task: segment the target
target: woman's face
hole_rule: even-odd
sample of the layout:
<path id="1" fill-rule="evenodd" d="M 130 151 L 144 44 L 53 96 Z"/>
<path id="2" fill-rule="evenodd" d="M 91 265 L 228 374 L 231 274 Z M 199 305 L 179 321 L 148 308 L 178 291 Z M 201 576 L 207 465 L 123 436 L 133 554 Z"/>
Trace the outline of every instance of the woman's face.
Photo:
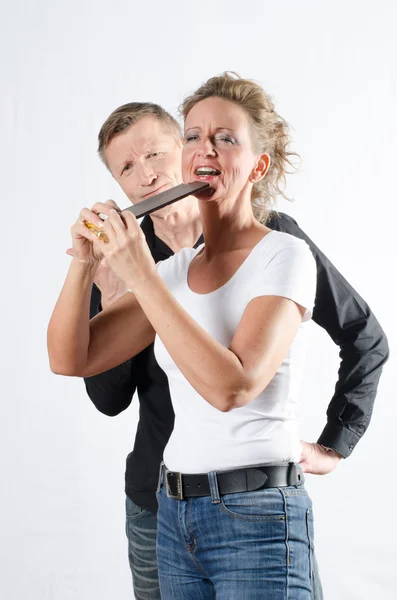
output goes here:
<path id="1" fill-rule="evenodd" d="M 198 180 L 209 182 L 214 191 L 211 196 L 212 200 L 232 197 L 237 198 L 244 189 L 248 189 L 253 184 L 249 181 L 258 163 L 259 157 L 253 150 L 248 117 L 243 109 L 232 102 L 216 97 L 211 97 L 197 103 L 189 112 L 185 121 L 184 145 L 182 155 L 182 163 L 183 181 L 188 182 Z"/>

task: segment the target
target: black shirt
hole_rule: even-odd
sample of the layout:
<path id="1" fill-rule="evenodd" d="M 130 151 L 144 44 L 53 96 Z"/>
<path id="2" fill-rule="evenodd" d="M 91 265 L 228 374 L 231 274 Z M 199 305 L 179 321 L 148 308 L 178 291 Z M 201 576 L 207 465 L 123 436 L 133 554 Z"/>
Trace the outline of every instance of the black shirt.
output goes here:
<path id="1" fill-rule="evenodd" d="M 371 416 L 381 370 L 388 357 L 389 350 L 386 337 L 370 308 L 330 262 L 299 227 L 294 219 L 284 213 L 272 213 L 267 223 L 269 228 L 291 234 L 307 242 L 315 258 L 317 267 L 317 291 L 312 319 L 327 332 L 340 349 L 341 364 L 335 390 L 327 411 L 327 423 L 317 442 L 338 451 L 345 458 L 349 456 L 368 426 Z M 109 416 L 115 416 L 127 408 L 131 402 L 133 394 L 137 391 L 140 405 L 139 420 L 133 451 L 127 457 L 125 484 L 126 494 L 141 508 L 156 512 L 157 508 L 156 493 L 159 468 L 165 446 L 173 429 L 174 418 L 167 377 L 154 358 L 153 344 L 134 358 L 104 373 L 85 379 L 87 393 L 98 410 Z M 155 262 L 166 259 L 173 254 L 172 250 L 155 235 L 151 218 L 146 216 L 141 225 Z M 94 284 L 91 300 L 91 318 L 101 310 L 101 293 Z M 200 237 L 196 246 L 204 241 Z"/>

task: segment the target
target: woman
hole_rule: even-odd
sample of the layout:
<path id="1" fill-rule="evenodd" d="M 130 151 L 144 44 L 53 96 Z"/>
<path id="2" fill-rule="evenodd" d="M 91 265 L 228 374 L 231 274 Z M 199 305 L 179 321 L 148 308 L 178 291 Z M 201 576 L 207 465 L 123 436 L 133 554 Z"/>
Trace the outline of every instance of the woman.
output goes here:
<path id="1" fill-rule="evenodd" d="M 157 360 L 168 376 L 175 415 L 175 428 L 165 450 L 158 491 L 159 508 L 158 559 L 162 597 L 167 600 L 215 598 L 223 600 L 264 598 L 279 600 L 289 597 L 301 600 L 310 598 L 312 527 L 311 503 L 305 490 L 299 465 L 300 445 L 296 419 L 297 384 L 302 372 L 303 342 L 315 295 L 315 263 L 305 243 L 287 234 L 271 231 L 254 218 L 251 200 L 270 199 L 278 192 L 289 162 L 287 124 L 276 114 L 269 98 L 257 84 L 226 74 L 209 80 L 184 102 L 185 133 L 182 172 L 186 182 L 197 179 L 210 182 L 210 192 L 198 196 L 206 245 L 196 250 L 187 248 L 156 268 L 136 219 L 128 212 L 122 220 L 116 209 L 100 204 L 82 211 L 72 231 L 75 256 L 49 326 L 49 350 L 52 370 L 68 375 L 89 376 L 108 369 L 130 358 L 154 341 Z M 128 294 L 89 322 L 87 317 L 93 275 L 102 254 L 134 293 Z M 84 218 L 102 226 L 98 212 L 110 215 L 103 228 L 110 242 L 103 244 L 83 226 Z"/>

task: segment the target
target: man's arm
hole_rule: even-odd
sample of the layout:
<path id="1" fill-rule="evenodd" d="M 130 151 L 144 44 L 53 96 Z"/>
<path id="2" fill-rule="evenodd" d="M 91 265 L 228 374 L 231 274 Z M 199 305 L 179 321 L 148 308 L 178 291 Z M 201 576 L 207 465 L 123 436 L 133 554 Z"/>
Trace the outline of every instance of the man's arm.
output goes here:
<path id="1" fill-rule="evenodd" d="M 90 377 L 84 379 L 86 388 L 88 395 L 95 406 L 99 411 L 108 416 L 116 416 L 126 409 L 130 404 L 134 393 L 136 389 L 136 384 L 135 363 L 133 358 L 103 373 Z M 94 284 L 91 297 L 90 308 L 90 318 L 92 318 L 102 310 L 101 301 L 101 293 L 98 287 Z"/>
<path id="2" fill-rule="evenodd" d="M 335 391 L 327 409 L 327 422 L 318 440 L 318 444 L 338 452 L 342 457 L 347 458 L 351 453 L 369 425 L 382 368 L 389 355 L 389 349 L 387 339 L 377 320 L 367 304 L 349 284 L 326 257 L 299 227 L 295 220 L 285 214 L 279 212 L 277 216 L 272 215 L 268 223 L 269 227 L 291 234 L 304 240 L 308 243 L 316 261 L 317 269 L 317 289 L 313 320 L 327 332 L 335 343 L 340 347 L 340 357 L 341 361 Z"/>

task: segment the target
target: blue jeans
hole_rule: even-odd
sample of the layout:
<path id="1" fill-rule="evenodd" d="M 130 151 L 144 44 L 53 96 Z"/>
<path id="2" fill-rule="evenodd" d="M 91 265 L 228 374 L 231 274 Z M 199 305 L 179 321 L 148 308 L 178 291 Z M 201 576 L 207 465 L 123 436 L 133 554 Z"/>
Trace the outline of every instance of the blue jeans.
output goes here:
<path id="1" fill-rule="evenodd" d="M 130 567 L 132 574 L 135 596 L 136 600 L 161 600 L 160 590 L 158 580 L 157 560 L 156 553 L 157 521 L 157 516 L 151 512 L 143 509 L 136 505 L 127 496 L 126 501 L 126 516 L 127 514 L 126 531 L 128 542 Z M 312 554 L 313 561 L 312 566 L 312 591 L 311 600 L 323 600 L 323 595 L 315 553 Z"/>
<path id="2" fill-rule="evenodd" d="M 132 574 L 134 592 L 136 600 L 161 600 L 158 576 L 156 550 L 157 524 L 157 515 L 149 511 L 138 507 L 127 495 L 126 500 L 126 532 L 128 540 L 128 547 L 129 561 Z"/>
<path id="3" fill-rule="evenodd" d="M 313 558 L 313 518 L 311 501 L 303 485 L 266 489 L 258 491 L 224 495 L 220 497 L 215 473 L 209 473 L 211 496 L 176 500 L 168 497 L 161 478 L 157 496 L 159 504 L 158 519 L 157 555 L 161 596 L 163 600 L 259 600 L 310 600 L 312 592 Z"/>

